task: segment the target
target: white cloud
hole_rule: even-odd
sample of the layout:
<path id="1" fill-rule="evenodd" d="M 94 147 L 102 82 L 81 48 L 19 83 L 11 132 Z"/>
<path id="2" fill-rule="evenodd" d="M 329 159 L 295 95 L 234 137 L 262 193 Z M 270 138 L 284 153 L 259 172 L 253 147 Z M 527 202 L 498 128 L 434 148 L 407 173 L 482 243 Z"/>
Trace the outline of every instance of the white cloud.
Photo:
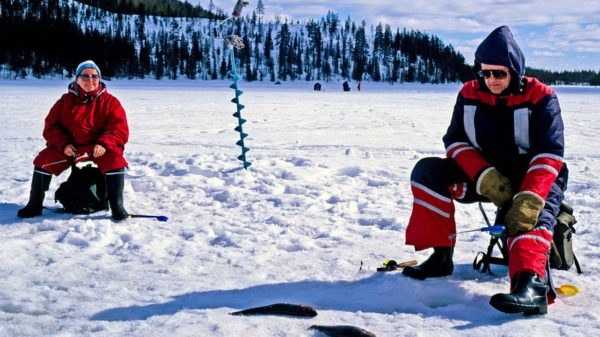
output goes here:
<path id="1" fill-rule="evenodd" d="M 538 50 L 534 50 L 536 51 L 533 51 L 532 55 L 539 56 L 553 56 L 557 57 L 566 55 L 564 53 L 548 51 Z"/>
<path id="2" fill-rule="evenodd" d="M 422 31 L 433 32 L 463 33 L 467 27 L 469 33 L 478 32 L 488 32 L 495 27 L 483 25 L 473 19 L 467 18 L 428 17 L 414 16 L 398 16 L 394 17 L 381 15 L 383 16 L 372 17 L 373 20 L 367 20 L 375 23 L 380 22 L 393 26 L 404 27 L 411 29 L 417 29 Z M 445 27 L 442 29 L 439 27 Z"/>
<path id="3" fill-rule="evenodd" d="M 494 27 L 503 24 L 514 26 L 583 23 L 595 23 L 600 22 L 600 1 L 580 0 L 562 1 L 540 0 L 465 0 L 460 1 L 442 0 L 415 1 L 411 0 L 347 0 L 336 2 L 329 0 L 263 0 L 264 5 L 269 9 L 278 9 L 282 12 L 288 13 L 296 19 L 302 19 L 308 16 L 321 16 L 326 14 L 328 10 L 345 14 L 349 13 L 355 19 L 364 18 L 370 23 L 376 24 L 379 20 L 391 23 L 399 23 L 404 22 L 411 25 L 407 28 L 422 29 L 434 29 L 440 32 L 456 32 L 469 33 L 482 31 L 487 27 Z M 233 8 L 236 0 L 213 0 L 213 3 L 228 12 Z M 252 1 L 245 11 L 250 12 L 256 8 L 256 1 Z M 196 0 L 190 2 L 202 4 L 206 8 L 210 0 Z"/>

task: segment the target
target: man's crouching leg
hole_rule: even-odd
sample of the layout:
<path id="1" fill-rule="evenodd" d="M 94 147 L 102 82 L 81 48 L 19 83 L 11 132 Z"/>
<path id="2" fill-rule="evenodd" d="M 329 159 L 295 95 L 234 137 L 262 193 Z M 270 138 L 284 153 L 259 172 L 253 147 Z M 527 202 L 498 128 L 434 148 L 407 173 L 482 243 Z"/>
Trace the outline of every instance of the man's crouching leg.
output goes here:
<path id="1" fill-rule="evenodd" d="M 432 158 L 424 158 L 415 165 L 411 175 L 411 190 L 414 198 L 413 207 L 406 234 L 406 244 L 414 246 L 417 251 L 433 247 L 433 253 L 428 259 L 418 266 L 404 268 L 403 274 L 412 278 L 423 280 L 427 278 L 447 276 L 452 274 L 454 267 L 452 259 L 455 241 L 452 235 L 456 233 L 453 198 L 464 197 L 465 191 L 464 176 L 450 159 Z"/>

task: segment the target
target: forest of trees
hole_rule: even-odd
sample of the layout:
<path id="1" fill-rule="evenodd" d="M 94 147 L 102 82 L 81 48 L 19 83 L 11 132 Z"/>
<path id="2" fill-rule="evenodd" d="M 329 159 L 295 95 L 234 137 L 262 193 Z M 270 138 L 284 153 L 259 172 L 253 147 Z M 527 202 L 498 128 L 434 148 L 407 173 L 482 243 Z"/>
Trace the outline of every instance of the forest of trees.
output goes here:
<path id="1" fill-rule="evenodd" d="M 379 24 L 374 27 L 363 22 L 356 24 L 349 17 L 342 21 L 337 14 L 330 12 L 323 19 L 304 22 L 263 22 L 264 5 L 259 0 L 255 10 L 243 18 L 230 21 L 216 29 L 224 12 L 215 8 L 211 0 L 208 11 L 179 1 L 137 0 L 116 0 L 112 1 L 88 0 L 0 0 L 0 76 L 5 78 L 59 76 L 70 76 L 79 62 L 86 59 L 94 59 L 103 70 L 103 76 L 120 78 L 191 79 L 225 79 L 231 66 L 228 46 L 221 37 L 232 34 L 240 35 L 246 47 L 235 51 L 237 70 L 247 81 L 305 80 L 309 81 L 366 80 L 394 83 L 399 82 L 444 83 L 470 80 L 473 75 L 463 56 L 434 35 Z M 527 75 L 539 74 L 540 79 L 548 83 L 596 83 L 599 73 L 589 72 L 560 73 L 531 69 Z M 103 9 L 86 4 L 102 3 Z M 144 13 L 138 16 L 122 13 Z M 149 12 L 162 15 L 148 15 Z"/>
<path id="2" fill-rule="evenodd" d="M 259 7 L 245 18 L 229 22 L 221 26 L 218 33 L 215 28 L 221 20 L 194 18 L 173 18 L 161 16 L 113 14 L 98 8 L 67 0 L 0 0 L 0 76 L 9 77 L 71 76 L 78 61 L 93 58 L 103 69 L 103 75 L 110 77 L 173 79 L 184 77 L 192 79 L 224 79 L 230 66 L 228 47 L 221 36 L 232 34 L 241 36 L 246 48 L 236 51 L 237 70 L 247 80 L 325 80 L 345 79 L 402 82 L 444 83 L 464 80 L 471 76 L 463 57 L 450 46 L 446 46 L 439 38 L 418 31 L 392 30 L 390 26 L 369 26 L 364 22 L 358 25 L 349 18 L 342 22 L 336 14 L 330 13 L 323 19 L 304 23 L 262 22 Z M 141 5 L 145 3 L 127 0 L 119 2 Z"/>
<path id="3" fill-rule="evenodd" d="M 73 71 L 73 67 L 83 60 L 92 56 L 103 61 L 105 65 L 111 65 L 107 75 L 112 76 L 118 73 L 127 73 L 135 63 L 137 57 L 135 48 L 131 41 L 121 35 L 109 36 L 93 30 L 87 31 L 82 30 L 69 19 L 76 14 L 68 7 L 59 5 L 59 0 L 35 1 L 22 1 L 0 0 L 0 65 L 4 65 L 8 72 L 17 76 L 24 76 L 30 73 L 38 77 L 47 74 L 63 74 L 64 70 Z M 111 51 L 120 51 L 115 54 Z"/>
<path id="4" fill-rule="evenodd" d="M 527 68 L 526 71 L 527 76 L 532 76 L 549 85 L 558 84 L 587 84 L 595 86 L 600 86 L 600 71 L 585 70 L 581 71 L 553 71 L 531 68 Z"/>

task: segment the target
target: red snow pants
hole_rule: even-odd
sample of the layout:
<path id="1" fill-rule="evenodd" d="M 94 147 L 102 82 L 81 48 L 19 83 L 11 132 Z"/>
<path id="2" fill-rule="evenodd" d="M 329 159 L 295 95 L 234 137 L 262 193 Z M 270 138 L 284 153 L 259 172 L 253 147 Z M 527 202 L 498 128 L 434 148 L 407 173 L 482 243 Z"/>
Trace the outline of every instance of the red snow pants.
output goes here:
<path id="1" fill-rule="evenodd" d="M 487 199 L 477 194 L 473 183 L 452 159 L 446 159 L 431 157 L 420 160 L 415 166 L 411 175 L 411 188 L 414 199 L 413 207 L 406 233 L 406 244 L 414 246 L 417 251 L 433 247 L 452 247 L 456 244 L 455 239 L 448 239 L 449 235 L 456 233 L 454 200 L 463 203 L 473 203 L 479 201 L 487 201 Z M 522 271 L 534 272 L 544 278 L 546 274 L 546 265 L 551 247 L 552 235 L 560 205 L 564 198 L 563 189 L 555 182 L 549 193 L 544 207 L 538 219 L 537 226 L 532 231 L 509 238 L 508 242 L 509 260 L 509 275 L 511 279 L 518 273 Z"/>

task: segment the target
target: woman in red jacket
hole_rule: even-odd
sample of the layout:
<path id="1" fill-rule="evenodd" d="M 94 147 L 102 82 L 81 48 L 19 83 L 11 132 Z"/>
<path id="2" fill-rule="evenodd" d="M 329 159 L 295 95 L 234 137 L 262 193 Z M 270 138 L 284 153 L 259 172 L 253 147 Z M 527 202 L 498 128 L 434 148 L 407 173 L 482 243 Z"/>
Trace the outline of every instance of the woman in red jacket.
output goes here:
<path id="1" fill-rule="evenodd" d="M 128 142 L 129 131 L 125 112 L 118 100 L 107 92 L 105 83 L 100 81 L 102 75 L 99 68 L 93 61 L 87 60 L 78 65 L 76 72 L 76 81 L 69 84 L 68 91 L 54 104 L 45 120 L 43 135 L 47 146 L 34 160 L 34 168 L 29 203 L 16 214 L 23 219 L 42 215 L 44 193 L 48 190 L 52 175 L 58 175 L 71 166 L 72 161 L 68 160 L 87 153 L 91 153 L 92 160 L 105 175 L 109 201 L 113 219 L 122 221 L 130 216 L 123 206 L 124 168 L 129 166 L 123 156 L 124 146 Z M 60 163 L 55 162 L 68 159 Z"/>

